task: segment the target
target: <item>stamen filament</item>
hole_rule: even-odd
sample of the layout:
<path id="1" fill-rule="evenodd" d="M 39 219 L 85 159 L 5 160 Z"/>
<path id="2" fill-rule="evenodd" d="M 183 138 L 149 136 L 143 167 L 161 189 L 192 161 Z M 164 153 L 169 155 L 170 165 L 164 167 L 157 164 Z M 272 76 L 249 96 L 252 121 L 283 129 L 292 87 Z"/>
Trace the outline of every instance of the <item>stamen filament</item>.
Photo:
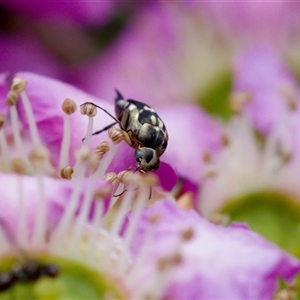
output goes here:
<path id="1" fill-rule="evenodd" d="M 79 204 L 80 198 L 80 193 L 83 183 L 83 178 L 79 179 L 73 190 L 73 192 L 70 198 L 68 205 L 66 205 L 64 213 L 59 222 L 56 228 L 52 234 L 50 242 L 51 243 L 59 248 L 63 248 L 61 246 L 61 239 L 66 236 L 68 231 L 70 228 L 71 223 L 75 215 L 76 210 Z"/>
<path id="2" fill-rule="evenodd" d="M 64 118 L 63 138 L 62 142 L 60 156 L 59 164 L 59 168 L 61 169 L 69 165 L 69 151 L 71 139 L 70 120 L 70 115 L 65 113 Z"/>
<path id="3" fill-rule="evenodd" d="M 142 212 L 143 207 L 145 207 L 148 200 L 148 191 L 147 187 L 140 187 L 140 188 L 136 202 L 135 201 L 136 205 L 132 212 L 131 220 L 127 229 L 124 237 L 126 248 L 130 249 L 129 248 L 136 229 Z"/>
<path id="4" fill-rule="evenodd" d="M 20 128 L 19 123 L 17 110 L 15 105 L 10 107 L 11 121 L 12 129 L 13 133 L 14 141 L 16 145 L 18 153 L 24 157 L 25 157 L 25 154 L 23 150 L 24 149 L 20 133 Z"/>
<path id="5" fill-rule="evenodd" d="M 4 164 L 4 168 L 7 172 L 11 170 L 10 164 L 11 158 L 8 145 L 6 139 L 3 129 L 0 129 L 0 139 L 1 157 L 2 163 Z"/>
<path id="6" fill-rule="evenodd" d="M 45 195 L 43 176 L 41 174 L 37 174 L 38 188 L 38 204 L 34 228 L 32 240 L 32 245 L 35 246 L 44 246 L 46 242 L 46 235 L 47 213 L 47 203 Z"/>
<path id="7" fill-rule="evenodd" d="M 1 225 L 0 228 L 0 243 L 1 247 L 0 250 L 1 255 L 3 254 L 7 254 L 10 250 L 11 252 L 11 246 L 5 234 L 5 230 Z"/>
<path id="8" fill-rule="evenodd" d="M 92 196 L 93 196 L 92 183 L 90 179 L 87 183 L 87 190 L 85 191 L 85 195 L 83 201 L 81 205 L 79 214 L 76 218 L 72 235 L 69 245 L 69 250 L 73 249 L 71 253 L 78 254 L 79 250 L 81 249 L 77 246 L 80 244 L 80 240 L 83 234 L 83 233 L 88 216 L 89 210 L 91 206 Z"/>
<path id="9" fill-rule="evenodd" d="M 38 130 L 36 124 L 35 119 L 29 99 L 25 91 L 24 91 L 20 93 L 20 97 L 22 101 L 26 115 L 28 123 L 31 136 L 34 146 L 37 146 L 41 144 L 40 139 L 38 132 Z"/>
<path id="10" fill-rule="evenodd" d="M 114 236 L 118 235 L 125 218 L 126 215 L 130 208 L 131 201 L 133 197 L 133 191 L 127 191 L 123 199 L 121 199 L 121 203 L 119 209 L 118 207 L 118 212 L 115 218 L 112 226 L 110 230 L 110 233 Z"/>
<path id="11" fill-rule="evenodd" d="M 106 154 L 105 156 L 101 161 L 98 168 L 94 174 L 93 173 L 92 177 L 103 178 L 104 175 L 108 167 L 111 163 L 116 154 L 118 148 L 118 144 L 112 144 L 110 147 L 110 149 Z"/>
<path id="12" fill-rule="evenodd" d="M 97 234 L 101 225 L 103 210 L 103 203 L 101 200 L 97 200 L 95 203 L 95 209 L 92 224 L 91 232 L 89 236 L 88 237 L 88 245 L 87 256 L 90 263 L 92 263 L 94 259 L 96 246 L 97 242 Z"/>
<path id="13" fill-rule="evenodd" d="M 28 243 L 27 217 L 26 213 L 27 211 L 25 206 L 24 195 L 23 177 L 24 176 L 20 175 L 17 178 L 17 185 L 18 197 L 19 213 L 19 217 L 17 231 L 17 241 L 20 246 L 23 247 Z"/>
<path id="14" fill-rule="evenodd" d="M 85 138 L 84 141 L 84 143 L 88 148 L 89 146 L 92 135 L 93 130 L 94 118 L 92 117 L 88 117 L 88 125 Z"/>

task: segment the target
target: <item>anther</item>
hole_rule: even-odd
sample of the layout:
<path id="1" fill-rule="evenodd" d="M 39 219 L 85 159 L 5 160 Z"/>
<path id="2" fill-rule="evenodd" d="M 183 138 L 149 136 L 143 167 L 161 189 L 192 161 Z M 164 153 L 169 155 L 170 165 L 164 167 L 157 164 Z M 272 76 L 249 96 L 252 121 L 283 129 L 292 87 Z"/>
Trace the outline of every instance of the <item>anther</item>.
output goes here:
<path id="1" fill-rule="evenodd" d="M 37 146 L 31 151 L 29 155 L 29 159 L 32 163 L 37 165 L 46 161 L 50 161 L 50 155 L 49 150 L 45 147 L 41 146 Z"/>
<path id="2" fill-rule="evenodd" d="M 1 130 L 4 124 L 6 118 L 5 115 L 4 115 L 0 113 L 0 130 Z"/>
<path id="3" fill-rule="evenodd" d="M 99 165 L 99 159 L 98 155 L 94 152 L 93 152 L 91 153 L 90 153 L 86 156 L 84 160 L 88 168 L 93 172 L 95 172 Z"/>
<path id="4" fill-rule="evenodd" d="M 77 107 L 76 103 L 72 100 L 68 98 L 66 98 L 63 103 L 62 106 L 63 111 L 67 114 L 69 115 L 74 113 L 77 109 Z"/>
<path id="5" fill-rule="evenodd" d="M 86 115 L 90 117 L 92 117 L 96 116 L 97 112 L 97 108 L 96 107 L 93 103 L 87 102 L 85 103 L 80 106 L 80 111 L 82 115 Z"/>
<path id="6" fill-rule="evenodd" d="M 181 233 L 181 238 L 185 241 L 191 240 L 194 236 L 195 233 L 193 229 L 191 228 L 189 228 L 187 229 L 182 232 Z"/>
<path id="7" fill-rule="evenodd" d="M 158 214 L 154 214 L 148 218 L 149 223 L 154 225 L 156 224 L 162 219 L 162 215 Z"/>
<path id="8" fill-rule="evenodd" d="M 180 253 L 176 252 L 167 257 L 163 257 L 158 259 L 157 264 L 159 270 L 163 270 L 167 268 L 168 267 L 180 264 L 182 261 L 182 257 Z"/>
<path id="9" fill-rule="evenodd" d="M 75 156 L 76 154 L 76 158 L 82 161 L 85 161 L 89 152 L 88 148 L 84 146 L 82 146 L 78 151 L 77 149 Z"/>
<path id="10" fill-rule="evenodd" d="M 215 212 L 210 215 L 208 219 L 209 219 L 209 221 L 215 224 L 220 225 L 227 225 L 229 223 L 230 217 L 228 214 L 224 214 L 218 213 Z"/>
<path id="11" fill-rule="evenodd" d="M 110 182 L 111 182 L 112 185 L 115 185 L 119 183 L 120 181 L 117 174 L 113 172 L 108 172 L 110 173 L 107 173 L 103 176 L 104 178 L 105 179 Z"/>
<path id="12" fill-rule="evenodd" d="M 179 207 L 184 210 L 189 210 L 193 208 L 193 196 L 191 192 L 186 192 L 177 199 L 176 202 Z"/>
<path id="13" fill-rule="evenodd" d="M 294 91 L 293 92 L 292 88 L 285 86 L 280 89 L 280 93 L 282 94 L 286 101 L 287 106 L 290 111 L 295 111 L 297 108 L 297 99 L 296 99 Z"/>
<path id="14" fill-rule="evenodd" d="M 136 173 L 131 172 L 133 171 L 125 170 L 127 171 L 123 171 L 118 174 L 119 181 L 125 184 L 128 183 L 134 183 L 139 185 L 140 186 L 144 185 L 145 186 L 152 186 L 158 183 L 158 178 L 156 175 L 149 173 L 143 174 L 143 175 Z"/>
<path id="15" fill-rule="evenodd" d="M 205 150 L 202 154 L 202 158 L 204 162 L 204 163 L 208 164 L 212 162 L 212 157 L 210 153 L 206 151 Z"/>
<path id="16" fill-rule="evenodd" d="M 242 113 L 242 111 L 246 103 L 247 103 L 251 100 L 252 96 L 250 92 L 244 91 L 240 91 L 242 92 L 233 92 L 229 97 L 230 106 L 233 112 L 233 113 L 238 114 Z"/>
<path id="17" fill-rule="evenodd" d="M 28 83 L 27 80 L 21 78 L 15 77 L 12 82 L 11 89 L 13 91 L 19 94 L 20 93 L 24 91 L 25 91 L 26 88 Z"/>
<path id="18" fill-rule="evenodd" d="M 224 134 L 222 134 L 220 138 L 220 141 L 223 147 L 227 147 L 230 143 L 230 137 L 229 139 L 228 135 Z"/>
<path id="19" fill-rule="evenodd" d="M 101 160 L 105 153 L 107 153 L 110 149 L 108 143 L 104 141 L 105 142 L 103 142 L 95 148 L 95 152 L 97 155 L 99 160 Z"/>
<path id="20" fill-rule="evenodd" d="M 74 172 L 73 168 L 71 166 L 67 166 L 67 167 L 62 168 L 60 172 L 60 176 L 64 179 L 72 179 L 72 175 Z"/>
<path id="21" fill-rule="evenodd" d="M 111 192 L 111 188 L 107 186 L 106 187 L 102 187 L 96 190 L 95 191 L 93 195 L 93 199 L 102 199 L 109 195 L 110 195 Z"/>
<path id="22" fill-rule="evenodd" d="M 18 101 L 18 94 L 14 91 L 9 91 L 6 98 L 6 103 L 8 106 L 12 106 L 16 105 L 16 104 Z"/>
<path id="23" fill-rule="evenodd" d="M 116 128 L 113 127 L 108 130 L 108 134 L 109 138 L 113 141 L 114 144 L 117 144 L 124 140 L 124 135 L 122 130 L 117 128 Z"/>
<path id="24" fill-rule="evenodd" d="M 27 170 L 25 162 L 20 158 L 13 158 L 11 162 L 11 166 L 13 173 L 22 174 L 26 174 L 27 172 Z"/>

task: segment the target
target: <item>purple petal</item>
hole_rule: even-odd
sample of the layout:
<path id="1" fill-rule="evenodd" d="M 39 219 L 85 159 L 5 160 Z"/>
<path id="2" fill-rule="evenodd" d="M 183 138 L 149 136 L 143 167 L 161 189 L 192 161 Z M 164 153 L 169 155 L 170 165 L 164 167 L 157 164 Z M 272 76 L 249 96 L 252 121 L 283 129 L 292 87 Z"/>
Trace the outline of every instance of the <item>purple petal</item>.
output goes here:
<path id="1" fill-rule="evenodd" d="M 4 225 L 6 230 L 11 236 L 15 236 L 17 229 L 17 224 L 19 219 L 20 199 L 21 197 L 27 214 L 27 222 L 29 230 L 32 230 L 37 213 L 37 196 L 39 193 L 38 181 L 36 177 L 25 176 L 21 176 L 13 174 L 8 174 L 0 173 L 1 196 L 0 207 L 0 214 L 1 224 Z M 54 228 L 63 211 L 64 206 L 68 201 L 74 187 L 75 182 L 65 180 L 61 180 L 45 177 L 43 180 L 44 195 L 48 205 L 47 214 L 47 223 L 48 229 Z"/>
<path id="2" fill-rule="evenodd" d="M 300 270 L 300 262 L 281 250 L 273 244 L 265 240 L 260 236 L 242 226 L 222 227 L 213 224 L 203 219 L 193 211 L 183 211 L 170 201 L 160 201 L 151 207 L 144 210 L 140 220 L 138 229 L 133 239 L 132 250 L 135 255 L 141 255 L 140 251 L 143 251 L 143 243 L 147 243 L 148 258 L 147 262 L 140 271 L 137 282 L 137 286 L 142 286 L 157 270 L 157 260 L 163 257 L 167 257 L 175 252 L 179 253 L 182 259 L 180 263 L 171 268 L 167 283 L 164 290 L 165 297 L 175 299 L 271 299 L 276 289 L 279 277 L 289 280 Z M 188 239 L 181 238 L 188 229 L 193 235 Z M 159 280 L 166 280 L 162 274 Z M 160 276 L 159 271 L 155 276 Z M 149 235 L 151 235 L 151 241 L 149 241 Z"/>
<path id="3" fill-rule="evenodd" d="M 159 113 L 167 128 L 169 135 L 169 144 L 167 149 L 163 156 L 163 160 L 173 166 L 178 172 L 180 176 L 189 180 L 194 183 L 197 183 L 203 171 L 204 163 L 201 155 L 205 152 L 213 154 L 217 152 L 220 148 L 221 125 L 207 115 L 196 105 L 189 104 L 187 105 L 173 105 L 162 107 L 160 108 Z"/>
<path id="4" fill-rule="evenodd" d="M 47 49 L 36 39 L 32 36 L 28 35 L 1 35 L 0 38 L 0 73 L 5 72 L 14 73 L 18 71 L 29 71 L 57 78 L 62 78 L 62 68 Z"/>
<path id="5" fill-rule="evenodd" d="M 271 49 L 267 47 L 263 47 L 259 46 L 251 49 L 241 55 L 237 60 L 236 67 L 235 82 L 234 87 L 235 91 L 245 91 L 250 93 L 252 98 L 248 105 L 244 108 L 246 113 L 254 123 L 255 127 L 259 129 L 263 133 L 269 133 L 277 122 L 282 119 L 287 109 L 287 100 L 284 91 L 292 94 L 298 103 L 300 99 L 300 93 L 296 81 L 280 60 L 277 54 Z"/>
<path id="6" fill-rule="evenodd" d="M 211 27 L 204 22 L 199 22 L 198 16 L 191 11 L 187 11 L 181 3 L 174 4 L 169 1 L 153 2 L 147 7 L 139 12 L 134 19 L 116 40 L 103 54 L 78 70 L 75 74 L 71 74 L 72 79 L 75 84 L 95 95 L 101 95 L 108 99 L 113 99 L 113 88 L 117 87 L 126 95 L 130 95 L 131 98 L 140 100 L 154 106 L 164 103 L 180 103 L 188 101 L 196 101 L 207 85 L 215 81 L 216 75 L 220 74 L 229 65 L 223 48 L 222 52 L 216 51 L 215 37 L 212 36 Z"/>
<path id="7" fill-rule="evenodd" d="M 71 19 L 77 22 L 85 24 L 105 24 L 112 16 L 115 10 L 117 2 L 113 1 L 98 1 L 94 2 L 84 1 L 46 1 L 38 2 L 36 1 L 33 3 L 29 1 L 15 1 L 5 0 L 1 3 L 22 14 L 37 18 L 41 20 L 58 19 Z"/>
<path id="8" fill-rule="evenodd" d="M 276 43 L 286 41 L 287 35 L 291 33 L 291 30 L 296 29 L 297 20 L 299 17 L 300 7 L 298 2 L 294 2 L 282 1 L 278 2 L 256 1 L 257 2 L 247 1 L 219 2 L 208 2 L 194 3 L 188 3 L 191 8 L 200 10 L 204 9 L 205 13 L 212 16 L 215 25 L 217 25 L 220 31 L 230 35 L 235 38 L 239 38 L 240 40 L 253 42 L 253 40 L 259 40 L 263 42 L 272 42 Z"/>
<path id="9" fill-rule="evenodd" d="M 47 230 L 50 231 L 55 228 L 62 215 L 67 204 L 68 204 L 72 194 L 74 192 L 75 186 L 82 185 L 78 203 L 78 207 L 77 212 L 79 209 L 87 188 L 86 183 L 75 180 L 70 181 L 68 180 L 44 177 L 40 180 L 34 176 L 21 176 L 13 174 L 0 173 L 0 184 L 1 188 L 0 193 L 1 197 L 0 206 L 0 222 L 10 237 L 15 237 L 18 228 L 17 224 L 20 219 L 20 209 L 22 208 L 26 211 L 27 227 L 27 231 L 30 236 L 34 227 L 37 216 L 39 214 L 38 209 L 39 206 L 38 201 L 45 201 L 47 204 Z M 94 188 L 108 186 L 108 182 L 97 179 L 94 184 Z M 105 198 L 105 206 L 108 202 L 108 198 Z M 91 206 L 91 215 L 93 212 L 93 206 Z"/>

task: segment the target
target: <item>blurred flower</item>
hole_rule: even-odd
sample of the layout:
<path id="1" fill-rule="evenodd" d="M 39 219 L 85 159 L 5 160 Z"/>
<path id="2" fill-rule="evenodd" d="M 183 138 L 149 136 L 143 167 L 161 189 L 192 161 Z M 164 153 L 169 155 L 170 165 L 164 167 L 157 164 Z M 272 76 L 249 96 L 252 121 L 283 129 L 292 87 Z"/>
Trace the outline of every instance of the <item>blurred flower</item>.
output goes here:
<path id="1" fill-rule="evenodd" d="M 104 199 L 111 192 L 98 180 L 97 187 L 94 181 L 80 178 L 70 181 L 46 178 L 37 174 L 33 176 L 7 175 L 0 174 L 2 204 L 7 208 L 0 211 L 1 226 L 0 231 L 0 256 L 1 262 L 0 285 L 2 296 L 9 296 L 12 291 L 17 293 L 18 297 L 35 297 L 39 299 L 75 298 L 82 299 L 87 297 L 115 299 L 145 299 L 150 298 L 163 299 L 168 296 L 176 299 L 187 298 L 214 298 L 218 297 L 239 298 L 271 298 L 276 290 L 279 277 L 289 281 L 300 269 L 300 263 L 257 235 L 240 225 L 224 228 L 211 224 L 204 220 L 193 211 L 183 211 L 170 201 L 161 201 L 146 210 L 142 209 L 148 200 L 147 183 L 139 189 L 134 208 L 129 217 L 126 228 L 122 228 L 127 211 L 132 204 L 133 190 L 125 195 L 110 227 L 105 226 Z M 26 274 L 12 282 L 4 281 L 5 277 L 15 273 L 10 270 L 20 270 Z M 43 273 L 39 273 L 28 267 L 33 264 Z M 26 280 L 26 285 L 18 284 Z M 11 185 L 16 187 L 12 192 Z M 122 229 L 122 236 L 118 235 Z"/>
<path id="2" fill-rule="evenodd" d="M 206 221 L 193 211 L 181 211 L 173 202 L 161 201 L 144 211 L 141 216 L 138 229 L 131 245 L 136 264 L 144 267 L 136 275 L 135 289 L 140 297 L 144 294 L 160 299 L 163 293 L 163 298 L 186 299 L 271 299 L 276 289 L 278 276 L 289 280 L 299 269 L 299 262 L 285 254 L 275 246 L 266 241 L 256 234 L 240 225 L 231 226 L 226 228 L 214 225 Z M 156 264 L 151 262 L 156 260 Z"/>
<path id="3" fill-rule="evenodd" d="M 300 164 L 299 149 L 299 136 L 300 130 L 299 126 L 290 128 L 279 121 L 270 134 L 263 139 L 259 139 L 255 134 L 254 129 L 246 115 L 242 113 L 231 120 L 225 132 L 226 140 L 223 151 L 207 166 L 209 171 L 207 176 L 201 180 L 201 191 L 199 201 L 201 214 L 214 222 L 226 224 L 233 221 L 241 221 L 246 222 L 255 230 L 293 254 L 300 255 L 300 240 L 298 232 L 300 208 L 299 204 L 300 194 L 298 178 Z M 299 112 L 287 112 L 287 120 L 299 119 Z M 294 132 L 297 145 L 297 150 L 293 149 L 293 136 Z"/>
<path id="4" fill-rule="evenodd" d="M 0 3 L 6 6 L 11 9 L 23 15 L 36 18 L 41 20 L 46 21 L 50 19 L 63 19 L 70 20 L 84 24 L 93 25 L 97 24 L 97 25 L 106 23 L 112 17 L 117 5 L 116 1 L 93 2 L 79 1 L 51 1 L 35 2 L 5 1 L 5 0 Z"/>
<path id="5" fill-rule="evenodd" d="M 1 61 L 0 72 L 7 72 L 14 73 L 18 71 L 26 71 L 30 70 L 37 73 L 42 74 L 59 79 L 64 77 L 64 71 L 62 67 L 49 50 L 45 46 L 41 44 L 37 38 L 32 35 L 26 34 L 15 35 L 5 34 L 0 34 L 0 43 Z"/>
<path id="6" fill-rule="evenodd" d="M 288 69 L 273 48 L 264 46 L 256 46 L 247 50 L 237 57 L 236 62 L 235 70 L 234 91 L 236 95 L 244 93 L 250 99 L 244 107 L 245 112 L 258 130 L 264 134 L 270 133 L 275 126 L 286 118 L 287 112 L 292 105 L 297 106 L 300 100 L 300 90 L 296 79 Z"/>
<path id="7" fill-rule="evenodd" d="M 181 3 L 160 2 L 150 4 L 140 11 L 114 42 L 104 53 L 70 74 L 71 79 L 74 84 L 96 95 L 111 99 L 113 88 L 117 87 L 126 94 L 131 94 L 132 98 L 144 101 L 150 98 L 150 104 L 154 106 L 164 103 L 178 103 L 197 100 L 203 95 L 209 85 L 215 83 L 217 78 L 227 72 L 229 68 L 228 49 L 224 47 L 219 36 L 205 16 L 199 19 L 199 14 L 194 12 Z"/>
<path id="8" fill-rule="evenodd" d="M 286 2 L 282 1 L 276 2 L 254 2 L 240 1 L 238 2 L 203 2 L 199 4 L 195 3 L 186 3 L 192 9 L 203 10 L 212 17 L 213 22 L 220 32 L 232 42 L 236 44 L 247 46 L 259 43 L 273 44 L 273 46 L 283 47 L 292 42 L 293 35 L 299 28 L 299 20 L 300 6 L 298 2 Z"/>

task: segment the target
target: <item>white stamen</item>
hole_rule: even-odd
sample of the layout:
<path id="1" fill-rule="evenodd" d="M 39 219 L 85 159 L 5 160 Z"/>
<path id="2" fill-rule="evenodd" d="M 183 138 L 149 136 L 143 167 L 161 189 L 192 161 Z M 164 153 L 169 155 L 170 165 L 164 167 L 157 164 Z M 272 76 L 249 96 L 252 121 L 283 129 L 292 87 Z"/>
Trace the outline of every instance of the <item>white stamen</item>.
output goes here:
<path id="1" fill-rule="evenodd" d="M 71 139 L 70 120 L 70 116 L 69 114 L 65 114 L 64 117 L 64 121 L 63 138 L 61 148 L 59 164 L 59 168 L 61 169 L 69 165 L 69 151 Z"/>
<path id="2" fill-rule="evenodd" d="M 111 163 L 116 154 L 118 147 L 118 145 L 114 144 L 113 143 L 110 147 L 110 149 L 106 154 L 105 156 L 101 161 L 98 168 L 92 177 L 104 178 L 103 177 L 108 167 Z"/>
<path id="3" fill-rule="evenodd" d="M 0 227 L 0 246 L 1 244 L 0 251 L 0 255 L 6 254 L 10 252 L 11 252 L 11 246 L 5 234 L 5 230 L 1 225 Z"/>
<path id="4" fill-rule="evenodd" d="M 76 159 L 75 164 L 73 170 L 74 170 L 72 178 L 80 178 L 84 177 L 86 170 L 86 165 L 83 161 L 83 159 L 87 154 L 88 156 L 88 149 L 85 144 L 83 144 L 76 154 Z"/>
<path id="5" fill-rule="evenodd" d="M 19 215 L 17 233 L 17 243 L 22 247 L 26 246 L 28 244 L 28 240 L 27 220 L 27 216 L 26 214 L 27 210 L 25 206 L 24 192 L 23 181 L 23 177 L 24 176 L 20 175 L 17 178 L 17 187 L 18 195 Z"/>
<path id="6" fill-rule="evenodd" d="M 37 174 L 36 177 L 37 177 L 38 185 L 38 204 L 36 214 L 35 223 L 33 233 L 32 242 L 31 242 L 34 247 L 40 247 L 45 245 L 46 241 L 46 235 L 47 213 L 47 203 L 45 195 L 43 176 L 41 174 Z"/>
<path id="7" fill-rule="evenodd" d="M 78 255 L 80 249 L 81 248 L 77 246 L 81 244 L 80 243 L 85 227 L 84 225 L 86 224 L 88 217 L 89 210 L 90 210 L 93 193 L 92 184 L 91 180 L 90 179 L 87 183 L 87 190 L 85 191 L 85 195 L 83 201 L 81 205 L 79 214 L 76 218 L 75 222 L 73 226 L 73 230 L 71 238 L 69 245 L 69 248 L 74 255 Z"/>
<path id="8" fill-rule="evenodd" d="M 76 210 L 79 204 L 80 198 L 80 193 L 83 183 L 83 179 L 77 179 L 78 181 L 74 188 L 68 204 L 69 205 L 66 205 L 64 213 L 59 222 L 56 228 L 52 234 L 50 242 L 52 243 L 54 247 L 60 248 L 63 252 L 62 242 L 62 238 L 66 236 L 68 231 L 69 231 L 71 223 L 75 215 Z"/>
<path id="9" fill-rule="evenodd" d="M 95 201 L 94 215 L 92 225 L 91 232 L 88 238 L 88 247 L 87 256 L 90 263 L 92 263 L 95 255 L 95 251 L 97 242 L 97 236 L 99 229 L 101 225 L 102 220 L 103 208 L 103 202 L 100 200 L 96 200 L 98 201 Z"/>
<path id="10" fill-rule="evenodd" d="M 147 226 L 146 231 L 144 236 L 144 240 L 142 244 L 141 248 L 133 265 L 133 267 L 129 272 L 127 277 L 127 281 L 129 286 L 133 286 L 137 281 L 140 272 L 147 263 L 147 262 L 149 258 L 149 249 L 151 249 L 151 245 L 154 241 L 153 240 L 153 228 L 150 224 L 150 226 Z"/>
<path id="11" fill-rule="evenodd" d="M 121 202 L 121 204 L 119 208 L 118 207 L 118 212 L 115 218 L 112 226 L 110 230 L 110 233 L 114 236 L 118 235 L 119 232 L 124 221 L 125 217 L 127 213 L 130 209 L 130 205 L 133 197 L 134 192 L 131 190 L 125 191 L 124 198 L 120 200 Z M 131 189 L 131 186 L 129 186 L 129 189 Z"/>
<path id="12" fill-rule="evenodd" d="M 24 157 L 25 157 L 24 149 L 20 133 L 20 129 L 18 115 L 17 111 L 16 106 L 11 106 L 10 109 L 11 118 L 11 122 L 14 139 L 18 152 L 19 153 Z"/>
<path id="13" fill-rule="evenodd" d="M 4 165 L 4 168 L 7 172 L 11 170 L 10 165 L 11 158 L 9 148 L 6 139 L 5 134 L 3 129 L 0 129 L 0 140 L 1 156 L 1 160 Z"/>
<path id="14" fill-rule="evenodd" d="M 124 184 L 120 183 L 119 182 L 117 189 L 113 189 L 113 193 L 110 199 L 109 204 L 108 210 L 110 210 L 118 200 L 120 198 L 113 195 L 117 195 L 123 192 L 125 188 Z"/>
<path id="15" fill-rule="evenodd" d="M 36 124 L 35 119 L 30 102 L 30 101 L 25 91 L 24 91 L 20 93 L 20 97 L 22 101 L 26 115 L 28 122 L 30 132 L 34 147 L 35 146 L 37 146 L 41 144 L 39 136 L 38 131 Z"/>
<path id="16" fill-rule="evenodd" d="M 88 125 L 85 138 L 84 141 L 84 143 L 88 148 L 89 146 L 92 135 L 93 130 L 94 118 L 92 117 L 88 117 Z"/>
<path id="17" fill-rule="evenodd" d="M 141 216 L 143 207 L 145 207 L 147 202 L 148 201 L 149 201 L 149 192 L 147 187 L 141 187 L 139 188 L 139 192 L 138 194 L 139 196 L 136 201 L 136 205 L 133 211 L 132 212 L 131 220 L 127 229 L 124 237 L 125 243 L 127 248 L 129 248 L 136 229 L 138 224 L 138 222 Z"/>

